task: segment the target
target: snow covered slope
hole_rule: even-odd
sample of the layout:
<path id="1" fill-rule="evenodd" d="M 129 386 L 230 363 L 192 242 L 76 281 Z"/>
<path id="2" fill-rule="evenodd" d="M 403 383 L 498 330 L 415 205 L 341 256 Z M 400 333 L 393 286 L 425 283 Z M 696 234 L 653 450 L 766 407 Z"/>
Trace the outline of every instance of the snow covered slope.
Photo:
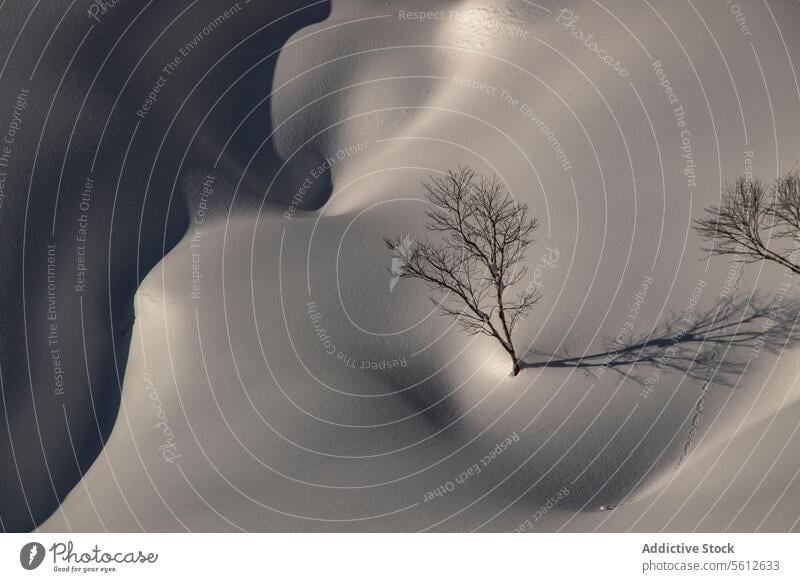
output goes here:
<path id="1" fill-rule="evenodd" d="M 793 63 L 800 62 L 800 6 L 787 2 L 741 3 L 748 31 L 724 3 L 623 2 L 547 3 L 467 0 L 443 3 L 333 1 L 331 17 L 295 33 L 280 53 L 273 86 L 271 140 L 285 164 L 260 185 L 207 167 L 184 185 L 191 227 L 181 243 L 148 275 L 135 296 L 136 320 L 118 419 L 106 448 L 44 529 L 179 530 L 693 530 L 797 530 L 800 514 L 798 420 L 797 282 L 772 265 L 732 266 L 723 259 L 707 260 L 690 222 L 717 201 L 723 184 L 748 171 L 768 179 L 792 167 L 800 152 L 800 95 Z M 528 258 L 529 284 L 540 285 L 544 300 L 517 332 L 528 367 L 511 379 L 503 352 L 486 338 L 468 338 L 434 312 L 424 287 L 405 280 L 393 285 L 384 237 L 405 231 L 423 237 L 425 203 L 420 181 L 462 163 L 501 177 L 514 197 L 527 202 L 543 224 Z M 201 216 L 204 176 L 210 197 L 263 199 L 260 208 Z M 249 167 L 246 155 L 226 167 Z M 235 156 L 218 143 L 220 156 Z"/>

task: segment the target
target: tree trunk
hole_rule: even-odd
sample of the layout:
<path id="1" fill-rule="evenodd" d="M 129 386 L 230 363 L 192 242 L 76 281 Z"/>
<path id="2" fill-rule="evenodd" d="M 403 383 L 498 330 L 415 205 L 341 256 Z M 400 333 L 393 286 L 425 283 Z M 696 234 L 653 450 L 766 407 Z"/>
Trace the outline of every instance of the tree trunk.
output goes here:
<path id="1" fill-rule="evenodd" d="M 512 367 L 513 365 L 511 376 L 513 377 L 518 375 L 520 371 L 520 365 L 515 353 L 513 347 L 509 352 L 510 357 L 512 361 Z"/>
<path id="2" fill-rule="evenodd" d="M 502 325 L 502 329 L 505 336 L 505 341 L 499 338 L 499 334 L 495 334 L 508 353 L 512 361 L 512 376 L 517 376 L 520 371 L 520 367 L 511 338 L 511 333 L 505 315 L 505 308 L 502 297 L 503 289 L 500 281 L 497 281 L 495 286 L 497 295 L 496 295 L 499 317 Z"/>

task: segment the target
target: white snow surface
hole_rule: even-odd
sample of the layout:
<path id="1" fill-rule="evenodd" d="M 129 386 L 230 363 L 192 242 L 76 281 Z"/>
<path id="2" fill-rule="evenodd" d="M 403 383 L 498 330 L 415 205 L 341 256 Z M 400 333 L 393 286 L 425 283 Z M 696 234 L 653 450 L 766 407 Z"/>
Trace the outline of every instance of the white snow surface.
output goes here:
<path id="1" fill-rule="evenodd" d="M 120 410 L 111 438 L 95 463 L 41 531 L 82 530 L 480 531 L 777 530 L 798 529 L 800 448 L 797 432 L 800 360 L 792 332 L 781 335 L 797 315 L 797 281 L 772 264 L 752 264 L 740 271 L 724 258 L 707 258 L 690 222 L 718 200 L 721 185 L 743 174 L 751 151 L 753 173 L 769 179 L 791 168 L 800 152 L 800 91 L 792 71 L 800 61 L 799 6 L 788 2 L 741 3 L 755 34 L 746 37 L 724 3 L 536 3 L 524 1 L 421 3 L 334 1 L 330 18 L 295 35 L 281 53 L 273 88 L 274 142 L 286 165 L 273 184 L 263 184 L 264 206 L 249 212 L 221 213 L 191 227 L 184 240 L 145 278 L 136 295 L 136 320 Z M 527 280 L 539 283 L 544 299 L 516 332 L 516 341 L 533 365 L 512 379 L 504 352 L 487 337 L 467 337 L 432 308 L 425 285 L 403 279 L 390 290 L 392 257 L 382 237 L 403 233 L 422 238 L 426 204 L 420 182 L 460 164 L 497 175 L 542 223 L 529 254 Z M 573 366 L 563 359 L 607 352 L 621 333 L 635 340 L 665 340 L 648 348 L 663 359 L 673 337 L 662 327 L 685 317 L 726 324 L 727 342 L 681 342 L 689 357 L 683 370 L 643 363 L 632 367 Z M 296 210 L 270 202 L 277 191 L 288 200 L 309 176 L 315 196 L 325 194 L 327 180 L 313 175 L 331 157 L 330 197 L 318 211 Z M 562 7 L 581 17 L 576 25 L 628 69 L 627 77 L 616 73 L 557 21 Z M 423 22 L 399 18 L 400 11 L 443 10 L 446 17 Z M 238 176 L 221 178 L 214 196 L 232 195 Z M 653 61 L 659 61 L 678 101 L 671 104 Z M 697 177 L 693 183 L 686 172 L 688 143 Z M 776 351 L 755 350 L 759 338 L 775 343 Z M 772 314 L 751 321 L 754 304 Z M 769 322 L 790 322 L 768 338 Z M 677 106 L 685 111 L 685 127 L 678 127 Z"/>

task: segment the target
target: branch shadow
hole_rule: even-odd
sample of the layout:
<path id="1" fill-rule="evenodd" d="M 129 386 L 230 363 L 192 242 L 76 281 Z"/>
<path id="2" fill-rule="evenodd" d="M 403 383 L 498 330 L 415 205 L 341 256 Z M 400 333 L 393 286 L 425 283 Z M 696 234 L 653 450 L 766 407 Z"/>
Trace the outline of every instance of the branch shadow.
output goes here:
<path id="1" fill-rule="evenodd" d="M 644 386 L 642 395 L 652 391 L 664 374 L 682 374 L 701 383 L 695 406 L 689 412 L 683 434 L 673 455 L 664 458 L 664 462 L 681 464 L 696 441 L 707 394 L 711 387 L 733 389 L 741 385 L 742 379 L 760 355 L 768 354 L 777 355 L 800 344 L 800 300 L 787 296 L 790 288 L 786 285 L 779 294 L 769 295 L 757 293 L 739 298 L 721 298 L 709 309 L 673 314 L 649 332 L 633 336 L 605 339 L 605 349 L 577 356 L 564 352 L 524 362 L 523 368 L 576 368 L 596 378 L 602 377 L 607 369 Z M 560 505 L 573 511 L 590 511 L 617 506 L 645 483 L 654 468 L 649 445 L 638 443 L 635 450 L 626 455 L 626 447 L 614 452 L 607 451 L 584 477 L 571 482 L 569 498 Z M 534 496 L 541 496 L 564 485 L 555 475 L 543 480 Z M 658 438 L 655 434 L 648 437 L 655 443 Z"/>
<path id="2" fill-rule="evenodd" d="M 778 294 L 771 297 L 764 294 L 756 293 L 738 300 L 732 297 L 721 298 L 711 309 L 674 314 L 647 334 L 604 339 L 605 348 L 590 354 L 575 356 L 565 349 L 552 355 L 529 351 L 521 363 L 521 368 L 577 368 L 592 376 L 599 378 L 609 369 L 643 385 L 649 385 L 663 373 L 670 371 L 682 373 L 691 378 L 724 386 L 733 387 L 752 361 L 762 353 L 778 353 L 795 345 L 800 341 L 800 330 L 795 327 L 800 310 L 800 301 Z M 543 357 L 533 361 L 525 360 L 532 355 Z"/>
<path id="3" fill-rule="evenodd" d="M 616 428 L 598 429 L 590 443 L 564 457 L 563 442 L 556 441 L 544 447 L 538 439 L 546 434 L 531 435 L 538 457 L 508 483 L 511 490 L 526 491 L 526 502 L 535 508 L 540 507 L 567 483 L 570 494 L 559 502 L 559 508 L 571 513 L 609 509 L 635 499 L 635 493 L 665 468 L 681 464 L 703 430 L 707 395 L 714 388 L 733 390 L 747 374 L 759 356 L 777 354 L 797 346 L 800 341 L 800 301 L 789 296 L 790 289 L 786 287 L 783 294 L 770 295 L 761 293 L 719 299 L 708 308 L 670 314 L 663 322 L 643 333 L 601 340 L 599 349 L 581 356 L 566 350 L 552 354 L 528 353 L 521 364 L 524 369 L 575 368 L 597 379 L 609 370 L 643 386 L 643 391 L 653 391 L 659 380 L 664 383 L 666 375 L 685 375 L 700 384 L 697 393 L 687 393 L 685 403 L 671 405 L 676 414 L 660 422 L 672 422 L 679 416 L 686 419 L 676 435 L 674 448 L 664 455 L 663 430 L 657 430 L 632 440 L 618 439 L 611 448 L 606 445 L 617 436 L 608 436 Z M 456 440 L 470 435 L 460 421 L 467 410 L 452 399 L 445 386 L 428 383 L 418 389 L 402 393 L 416 409 L 425 409 L 425 417 L 434 428 Z M 496 464 L 509 463 L 509 473 L 517 467 L 518 457 L 510 456 Z M 551 471 L 552 465 L 560 463 L 564 469 Z M 530 488 L 533 477 L 537 484 Z"/>

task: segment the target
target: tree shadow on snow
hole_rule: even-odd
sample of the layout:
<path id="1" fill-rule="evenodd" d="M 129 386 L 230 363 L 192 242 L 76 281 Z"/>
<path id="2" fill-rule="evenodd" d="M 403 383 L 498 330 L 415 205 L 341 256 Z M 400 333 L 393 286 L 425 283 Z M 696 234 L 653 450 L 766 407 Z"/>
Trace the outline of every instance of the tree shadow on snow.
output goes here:
<path id="1" fill-rule="evenodd" d="M 770 297 L 757 293 L 739 300 L 721 298 L 713 308 L 700 312 L 674 314 L 650 332 L 631 337 L 606 340 L 607 349 L 576 356 L 565 351 L 539 360 L 522 362 L 522 368 L 578 368 L 595 377 L 603 376 L 604 370 L 611 370 L 645 386 L 662 373 L 670 371 L 681 373 L 693 379 L 713 382 L 718 385 L 733 387 L 752 361 L 762 353 L 779 353 L 796 345 L 800 339 L 800 326 L 795 327 L 800 309 L 800 301 L 781 295 Z"/>
<path id="2" fill-rule="evenodd" d="M 642 385 L 642 395 L 649 395 L 664 374 L 677 374 L 698 381 L 700 385 L 693 408 L 672 401 L 673 416 L 661 418 L 659 422 L 679 423 L 672 428 L 644 433 L 633 439 L 616 441 L 612 436 L 585 447 L 576 447 L 572 454 L 572 465 L 588 470 L 570 484 L 570 495 L 558 505 L 564 509 L 581 511 L 615 507 L 651 476 L 671 463 L 675 468 L 685 460 L 703 429 L 703 417 L 708 391 L 715 387 L 743 389 L 746 385 L 743 379 L 759 357 L 766 353 L 779 354 L 798 345 L 800 338 L 800 325 L 796 325 L 800 312 L 800 301 L 783 295 L 754 294 L 740 299 L 722 298 L 709 310 L 674 314 L 650 332 L 633 337 L 608 339 L 606 349 L 579 356 L 564 354 L 524 363 L 524 368 L 576 368 L 595 378 L 601 377 L 606 369 Z M 530 495 L 535 500 L 563 486 L 563 476 L 553 474 L 545 477 Z M 667 433 L 676 435 L 671 445 L 662 439 Z M 647 422 L 657 423 L 660 419 L 654 418 Z M 613 439 L 616 445 L 608 446 Z"/>

